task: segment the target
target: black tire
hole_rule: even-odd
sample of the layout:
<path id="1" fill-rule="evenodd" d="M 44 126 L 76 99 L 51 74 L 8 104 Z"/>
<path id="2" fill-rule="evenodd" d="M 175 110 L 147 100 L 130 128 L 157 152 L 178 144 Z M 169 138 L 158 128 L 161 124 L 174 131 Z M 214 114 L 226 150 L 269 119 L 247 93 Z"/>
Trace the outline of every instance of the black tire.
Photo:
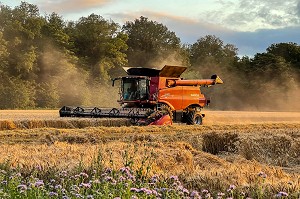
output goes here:
<path id="1" fill-rule="evenodd" d="M 203 120 L 202 120 L 203 118 L 201 114 L 194 111 L 190 111 L 186 114 L 185 118 L 186 124 L 189 125 L 201 125 L 203 124 Z"/>

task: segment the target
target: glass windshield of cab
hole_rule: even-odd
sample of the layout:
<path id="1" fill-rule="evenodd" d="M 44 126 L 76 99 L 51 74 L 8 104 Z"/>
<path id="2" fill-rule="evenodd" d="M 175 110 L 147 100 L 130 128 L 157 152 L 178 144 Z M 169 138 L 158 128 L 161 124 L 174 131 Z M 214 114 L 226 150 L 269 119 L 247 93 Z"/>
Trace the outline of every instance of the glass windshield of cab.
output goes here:
<path id="1" fill-rule="evenodd" d="M 123 79 L 123 99 L 126 100 L 140 100 L 147 99 L 147 81 L 146 79 L 142 79 L 126 78 L 127 79 Z"/>

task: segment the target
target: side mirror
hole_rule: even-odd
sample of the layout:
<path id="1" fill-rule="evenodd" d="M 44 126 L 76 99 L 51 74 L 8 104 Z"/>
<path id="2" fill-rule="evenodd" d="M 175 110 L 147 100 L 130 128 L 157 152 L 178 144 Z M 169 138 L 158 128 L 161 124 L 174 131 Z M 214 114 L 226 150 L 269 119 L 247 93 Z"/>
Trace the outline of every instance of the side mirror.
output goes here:
<path id="1" fill-rule="evenodd" d="M 112 79 L 112 85 L 114 88 L 115 82 L 115 81 L 121 79 L 119 76 L 118 78 L 116 78 Z"/>
<path id="2" fill-rule="evenodd" d="M 114 87 L 114 84 L 116 79 L 114 79 L 116 78 L 112 79 L 112 87 Z"/>

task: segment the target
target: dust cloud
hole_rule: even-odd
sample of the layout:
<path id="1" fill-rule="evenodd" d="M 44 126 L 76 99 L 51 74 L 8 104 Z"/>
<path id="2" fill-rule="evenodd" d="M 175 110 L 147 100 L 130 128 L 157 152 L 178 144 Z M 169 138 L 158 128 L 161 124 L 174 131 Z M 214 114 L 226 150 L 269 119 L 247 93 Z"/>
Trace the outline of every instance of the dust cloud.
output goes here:
<path id="1" fill-rule="evenodd" d="M 118 88 L 109 85 L 96 82 L 91 79 L 87 71 L 81 68 L 76 66 L 76 61 L 72 56 L 67 57 L 66 53 L 62 53 L 59 49 L 56 48 L 51 45 L 45 45 L 41 63 L 40 64 L 41 69 L 39 75 L 41 84 L 47 84 L 52 86 L 59 97 L 59 106 L 67 105 L 70 106 L 87 106 L 114 107 L 118 106 L 117 100 L 118 98 Z"/>
<path id="2" fill-rule="evenodd" d="M 200 66 L 196 68 L 188 67 L 187 71 L 183 73 L 182 77 L 186 79 L 206 79 L 211 77 L 212 74 L 218 74 L 225 84 L 208 87 L 202 87 L 201 90 L 211 101 L 209 109 L 214 110 L 256 111 L 300 111 L 300 83 L 293 74 L 290 78 L 272 78 L 258 74 L 254 77 L 248 78 L 243 75 L 224 67 L 217 66 L 211 62 L 207 62 L 206 66 Z M 64 53 L 50 45 L 46 45 L 44 51 L 40 72 L 41 82 L 53 85 L 56 89 L 60 98 L 60 106 L 65 105 L 82 106 L 117 107 L 120 105 L 116 102 L 119 98 L 118 91 L 118 84 L 114 88 L 110 85 L 97 83 L 89 78 L 89 74 L 83 69 L 76 67 L 76 61 L 70 57 L 66 57 Z M 173 52 L 161 57 L 157 57 L 149 61 L 146 65 L 155 68 L 160 69 L 165 65 L 169 65 L 188 66 L 182 60 L 178 52 Z"/>
<path id="3" fill-rule="evenodd" d="M 171 52 L 164 56 L 157 57 L 153 59 L 148 64 L 154 68 L 161 69 L 166 65 L 177 66 L 185 66 L 188 64 L 183 62 L 181 57 L 182 57 L 179 52 L 173 51 L 175 52 Z"/>
<path id="4" fill-rule="evenodd" d="M 210 108 L 214 110 L 224 110 L 247 111 L 300 111 L 300 84 L 297 80 L 297 75 L 295 72 L 290 74 L 289 78 L 281 77 L 270 77 L 269 75 L 257 74 L 253 77 L 245 77 L 244 75 L 232 70 L 208 64 L 207 66 L 199 68 L 198 74 L 203 74 L 206 78 L 211 76 L 208 74 L 218 74 L 225 84 L 213 86 L 208 88 L 201 88 L 203 93 L 207 96 L 211 98 Z"/>

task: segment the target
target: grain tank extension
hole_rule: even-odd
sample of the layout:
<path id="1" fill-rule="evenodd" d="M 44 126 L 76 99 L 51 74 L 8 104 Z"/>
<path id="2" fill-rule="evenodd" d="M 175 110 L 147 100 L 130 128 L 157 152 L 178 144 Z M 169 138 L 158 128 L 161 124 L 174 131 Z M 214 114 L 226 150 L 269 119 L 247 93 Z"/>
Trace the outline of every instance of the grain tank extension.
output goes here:
<path id="1" fill-rule="evenodd" d="M 116 81 L 120 81 L 120 98 L 118 101 L 122 108 L 77 107 L 64 106 L 59 111 L 61 117 L 115 117 L 130 118 L 133 124 L 140 125 L 151 125 L 172 124 L 172 122 L 178 122 L 185 123 L 190 125 L 195 124 L 202 124 L 202 120 L 205 115 L 201 112 L 202 108 L 209 104 L 210 100 L 205 97 L 203 93 L 201 93 L 201 86 L 209 86 L 217 84 L 222 84 L 223 82 L 217 75 L 213 75 L 210 79 L 188 80 L 185 80 L 179 77 L 186 69 L 186 67 L 178 66 L 172 66 L 166 65 L 161 70 L 146 68 L 124 68 L 128 75 L 113 79 L 113 87 Z"/>

